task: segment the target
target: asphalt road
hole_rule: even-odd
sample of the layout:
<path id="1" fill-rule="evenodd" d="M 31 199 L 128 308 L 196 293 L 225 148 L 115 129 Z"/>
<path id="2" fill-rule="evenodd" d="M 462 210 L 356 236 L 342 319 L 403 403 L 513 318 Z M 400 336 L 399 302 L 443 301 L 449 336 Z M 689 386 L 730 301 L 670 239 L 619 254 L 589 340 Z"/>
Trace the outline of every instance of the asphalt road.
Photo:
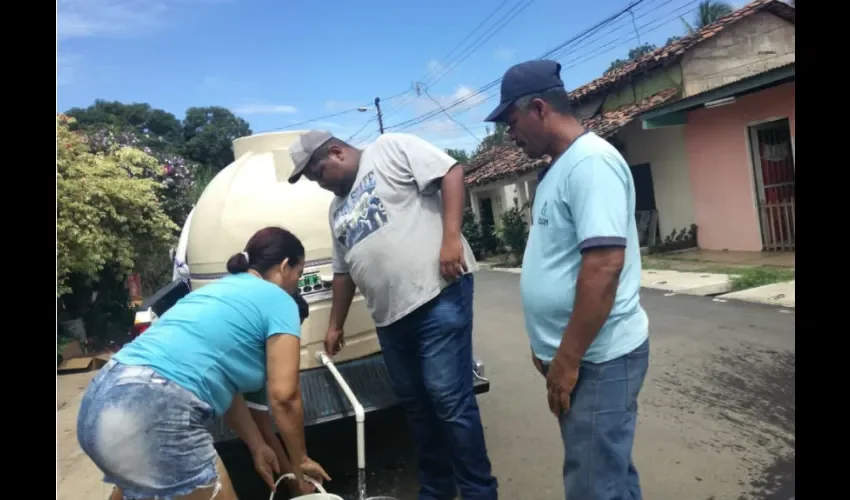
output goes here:
<path id="1" fill-rule="evenodd" d="M 795 312 L 743 302 L 717 302 L 710 298 L 674 295 L 644 289 L 642 297 L 651 325 L 651 367 L 640 400 L 640 412 L 634 456 L 641 477 L 645 498 L 657 500 L 789 500 L 794 498 L 795 436 Z M 490 456 L 500 484 L 500 499 L 563 499 L 561 481 L 562 447 L 557 425 L 546 406 L 544 382 L 531 366 L 518 293 L 518 275 L 483 270 L 476 275 L 475 326 L 475 351 L 486 363 L 492 391 L 479 397 Z M 402 414 L 396 412 L 367 416 L 367 461 L 370 495 L 392 495 L 401 500 L 416 499 L 415 461 Z M 354 422 L 346 421 L 308 434 L 308 451 L 326 467 L 333 479 L 328 490 L 351 499 L 356 487 Z M 268 499 L 268 492 L 257 486 L 250 461 L 236 451 L 223 454 L 239 489 L 248 493 L 242 500 Z"/>

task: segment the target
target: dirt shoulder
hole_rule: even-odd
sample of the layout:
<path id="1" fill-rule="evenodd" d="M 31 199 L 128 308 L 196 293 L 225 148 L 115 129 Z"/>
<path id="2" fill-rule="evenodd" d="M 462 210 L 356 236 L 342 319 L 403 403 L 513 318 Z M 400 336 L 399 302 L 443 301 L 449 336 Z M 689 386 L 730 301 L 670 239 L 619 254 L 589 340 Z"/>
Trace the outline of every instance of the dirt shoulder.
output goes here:
<path id="1" fill-rule="evenodd" d="M 112 487 L 102 482 L 102 474 L 80 448 L 76 436 L 76 420 L 81 399 L 87 385 L 97 372 L 93 371 L 81 373 L 57 376 L 57 500 L 107 500 L 111 491 Z"/>

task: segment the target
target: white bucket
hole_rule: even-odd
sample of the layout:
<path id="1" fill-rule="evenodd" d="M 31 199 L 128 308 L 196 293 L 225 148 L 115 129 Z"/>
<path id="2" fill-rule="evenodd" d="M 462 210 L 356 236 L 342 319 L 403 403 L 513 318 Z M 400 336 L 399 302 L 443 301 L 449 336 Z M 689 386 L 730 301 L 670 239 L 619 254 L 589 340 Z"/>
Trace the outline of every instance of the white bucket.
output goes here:
<path id="1" fill-rule="evenodd" d="M 300 496 L 292 497 L 292 500 L 343 500 L 343 498 L 337 495 L 331 493 L 327 493 L 324 489 L 321 484 L 308 476 L 303 475 L 303 478 L 307 481 L 312 483 L 319 492 Z M 295 479 L 294 473 L 283 474 L 276 482 L 275 487 L 277 488 L 284 479 Z M 269 500 L 275 500 L 275 493 L 273 490 L 270 495 Z"/>

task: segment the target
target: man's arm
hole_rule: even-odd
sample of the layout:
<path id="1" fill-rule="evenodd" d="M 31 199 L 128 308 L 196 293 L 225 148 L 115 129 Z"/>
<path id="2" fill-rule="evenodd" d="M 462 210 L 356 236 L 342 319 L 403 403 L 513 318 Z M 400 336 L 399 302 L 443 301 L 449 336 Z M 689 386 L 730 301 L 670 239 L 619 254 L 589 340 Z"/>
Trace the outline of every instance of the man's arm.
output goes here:
<path id="1" fill-rule="evenodd" d="M 463 167 L 460 163 L 456 163 L 449 170 L 447 174 L 442 177 L 441 184 L 441 189 L 443 209 L 443 239 L 460 238 L 461 234 L 462 221 L 464 204 L 465 200 L 464 177 Z"/>
<path id="2" fill-rule="evenodd" d="M 342 329 L 348 314 L 356 290 L 356 286 L 349 273 L 334 273 L 332 288 L 332 303 L 329 318 L 329 329 L 340 330 Z"/>
<path id="3" fill-rule="evenodd" d="M 624 263 L 629 224 L 629 183 L 627 167 L 619 164 L 612 158 L 598 156 L 585 159 L 570 172 L 565 188 L 568 203 L 574 217 L 582 260 L 577 281 L 573 311 L 556 355 L 574 367 L 578 364 L 604 324 L 613 308 L 620 276 Z"/>
<path id="4" fill-rule="evenodd" d="M 395 149 L 391 153 L 404 159 L 401 163 L 407 170 L 399 173 L 403 176 L 409 177 L 416 185 L 420 193 L 426 196 L 433 196 L 439 191 L 441 196 L 443 233 L 439 259 L 440 273 L 447 282 L 451 282 L 469 269 L 465 260 L 462 232 L 462 218 L 465 199 L 464 184 L 464 173 L 462 165 L 444 151 L 417 136 L 409 134 L 394 134 L 392 142 L 387 146 Z"/>
<path id="5" fill-rule="evenodd" d="M 577 281 L 573 312 L 564 333 L 557 355 L 570 362 L 572 366 L 578 365 L 587 350 L 606 321 L 613 307 L 620 275 L 624 261 L 624 247 L 596 247 L 584 251 Z"/>

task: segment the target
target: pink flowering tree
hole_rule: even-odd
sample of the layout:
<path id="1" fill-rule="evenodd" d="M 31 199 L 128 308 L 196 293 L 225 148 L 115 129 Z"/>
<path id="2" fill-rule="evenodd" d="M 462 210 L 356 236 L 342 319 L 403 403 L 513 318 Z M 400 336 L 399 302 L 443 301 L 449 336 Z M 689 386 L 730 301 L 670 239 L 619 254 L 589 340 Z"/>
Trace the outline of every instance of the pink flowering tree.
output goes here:
<path id="1" fill-rule="evenodd" d="M 155 169 L 143 169 L 140 173 L 131 175 L 140 175 L 145 178 L 153 179 L 159 186 L 159 201 L 164 211 L 174 223 L 181 228 L 196 199 L 196 183 L 206 181 L 204 167 L 188 160 L 177 154 L 170 151 L 171 147 L 160 138 L 151 134 L 145 134 L 141 138 L 137 132 L 112 126 L 105 126 L 87 133 L 89 148 L 94 153 L 105 153 L 124 146 L 129 146 L 155 158 L 158 164 Z M 162 147 L 155 147 L 157 140 L 162 141 Z"/>

